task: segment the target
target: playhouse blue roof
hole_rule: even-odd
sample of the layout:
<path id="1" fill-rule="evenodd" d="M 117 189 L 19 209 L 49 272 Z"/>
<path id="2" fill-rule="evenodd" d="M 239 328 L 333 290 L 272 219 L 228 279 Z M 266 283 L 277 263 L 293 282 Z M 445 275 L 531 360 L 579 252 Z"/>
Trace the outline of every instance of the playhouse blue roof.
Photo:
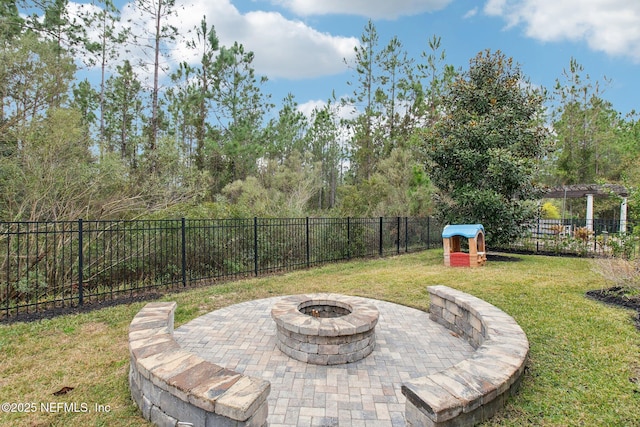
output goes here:
<path id="1" fill-rule="evenodd" d="M 458 225 L 449 225 L 445 226 L 442 232 L 442 238 L 449 238 L 455 236 L 461 236 L 467 238 L 475 238 L 480 230 L 484 233 L 484 228 L 482 224 L 460 224 Z"/>

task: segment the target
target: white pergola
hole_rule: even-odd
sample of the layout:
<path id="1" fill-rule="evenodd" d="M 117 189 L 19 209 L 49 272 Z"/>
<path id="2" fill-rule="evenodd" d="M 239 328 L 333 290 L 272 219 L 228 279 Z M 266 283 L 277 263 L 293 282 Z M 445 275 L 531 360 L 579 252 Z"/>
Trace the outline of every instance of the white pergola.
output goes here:
<path id="1" fill-rule="evenodd" d="M 593 216 L 593 202 L 595 197 L 602 198 L 614 195 L 621 197 L 620 218 L 620 232 L 625 234 L 627 223 L 627 199 L 629 195 L 627 188 L 621 185 L 613 184 L 579 184 L 575 185 L 563 186 L 547 189 L 542 196 L 545 198 L 579 198 L 586 197 L 587 201 L 586 216 L 586 227 L 591 231 L 593 231 L 594 220 Z"/>

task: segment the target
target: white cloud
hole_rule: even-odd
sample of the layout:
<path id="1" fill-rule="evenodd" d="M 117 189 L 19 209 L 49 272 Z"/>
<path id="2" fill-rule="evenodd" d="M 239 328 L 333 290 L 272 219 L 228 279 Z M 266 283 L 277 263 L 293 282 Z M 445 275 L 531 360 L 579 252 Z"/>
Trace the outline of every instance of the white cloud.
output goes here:
<path id="1" fill-rule="evenodd" d="M 489 15 L 502 17 L 507 23 L 507 28 L 523 25 L 527 36 L 541 41 L 550 42 L 567 40 L 572 41 L 585 41 L 591 49 L 617 56 L 627 56 L 640 63 L 640 1 L 635 0 L 488 0 L 483 11 Z"/>
<path id="2" fill-rule="evenodd" d="M 310 100 L 304 103 L 299 104 L 297 109 L 308 118 L 311 118 L 314 112 L 323 109 L 327 104 L 327 102 L 323 100 Z"/>
<path id="3" fill-rule="evenodd" d="M 259 53 L 255 59 L 255 67 L 268 76 L 282 77 L 294 79 L 299 78 L 309 78 L 340 73 L 346 70 L 344 59 L 354 56 L 354 47 L 359 43 L 356 37 L 341 37 L 319 32 L 301 22 L 287 20 L 279 13 L 258 11 L 247 13 L 244 17 L 247 28 L 244 34 L 244 41 L 240 40 L 247 48 Z"/>
<path id="4" fill-rule="evenodd" d="M 477 15 L 478 11 L 478 7 L 476 7 L 465 13 L 466 14 L 462 17 L 465 19 L 468 19 L 473 17 Z"/>
<path id="5" fill-rule="evenodd" d="M 195 37 L 193 30 L 206 15 L 208 26 L 214 26 L 222 46 L 231 46 L 236 41 L 244 46 L 245 51 L 253 51 L 255 56 L 252 64 L 257 75 L 265 75 L 271 79 L 283 78 L 294 79 L 311 78 L 338 74 L 346 70 L 343 59 L 353 57 L 353 49 L 358 43 L 357 38 L 337 36 L 320 32 L 302 22 L 288 19 L 276 12 L 256 11 L 242 13 L 228 0 L 177 0 L 175 8 L 176 14 L 170 18 L 170 23 L 178 28 L 179 40 L 163 60 L 171 67 L 181 61 L 194 62 L 199 53 L 187 48 L 186 41 Z M 153 24 L 149 18 L 141 20 L 138 12 L 134 10 L 133 3 L 129 3 L 123 10 L 123 22 L 132 19 L 134 23 L 144 22 L 146 31 L 151 31 Z M 136 53 L 130 55 L 135 58 Z M 139 28 L 138 35 L 142 32 Z"/>
<path id="6" fill-rule="evenodd" d="M 319 111 L 327 106 L 327 101 L 321 100 L 310 100 L 306 102 L 298 105 L 298 111 L 302 112 L 307 118 L 311 118 L 315 111 Z M 356 116 L 356 112 L 354 110 L 351 106 L 342 106 L 339 102 L 332 104 L 332 108 L 335 112 L 337 117 L 341 119 L 352 119 Z"/>
<path id="7" fill-rule="evenodd" d="M 279 5 L 287 9 L 300 16 L 306 16 L 336 14 L 355 15 L 367 17 L 374 19 L 395 19 L 401 16 L 408 16 L 440 10 L 446 7 L 453 0 L 337 0 L 271 0 L 271 3 Z"/>

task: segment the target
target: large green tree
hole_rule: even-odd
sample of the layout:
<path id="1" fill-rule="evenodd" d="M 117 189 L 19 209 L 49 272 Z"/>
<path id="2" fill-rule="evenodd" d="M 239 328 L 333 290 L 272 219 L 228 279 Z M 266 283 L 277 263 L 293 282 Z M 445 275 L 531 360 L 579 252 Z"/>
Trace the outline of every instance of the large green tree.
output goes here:
<path id="1" fill-rule="evenodd" d="M 442 104 L 444 116 L 435 126 L 424 131 L 425 141 L 424 147 L 432 180 L 437 188 L 436 213 L 445 223 L 481 223 L 485 226 L 489 243 L 502 243 L 518 235 L 526 221 L 534 218 L 535 210 L 533 204 L 528 201 L 536 195 L 534 179 L 539 160 L 547 151 L 547 131 L 542 118 L 544 95 L 528 84 L 519 66 L 500 52 L 483 51 L 470 61 L 470 68 L 456 78 L 445 93 Z"/>
<path id="2" fill-rule="evenodd" d="M 71 57 L 59 52 L 58 45 L 53 41 L 43 41 L 33 32 L 26 32 L 0 47 L 0 97 L 3 102 L 0 106 L 0 129 L 3 140 L 18 144 L 24 131 L 32 121 L 46 115 L 49 109 L 55 108 L 66 101 L 69 85 L 76 69 Z"/>
<path id="3" fill-rule="evenodd" d="M 340 136 L 339 121 L 333 104 L 329 102 L 322 108 L 314 109 L 311 119 L 311 125 L 307 133 L 306 138 L 314 162 L 320 164 L 321 178 L 321 186 L 316 197 L 317 202 L 316 207 L 319 212 L 324 208 L 333 208 L 336 203 L 337 189 L 339 182 L 341 171 L 342 149 L 339 144 L 340 140 Z"/>
<path id="4" fill-rule="evenodd" d="M 268 132 L 268 155 L 270 159 L 276 160 L 280 163 L 284 163 L 286 159 L 295 152 L 303 153 L 306 149 L 304 140 L 308 125 L 308 119 L 299 109 L 293 94 L 289 93 L 282 101 L 282 104 L 277 117 L 270 120 L 267 130 Z"/>
<path id="5" fill-rule="evenodd" d="M 424 165 L 419 162 L 413 152 L 407 148 L 395 148 L 388 157 L 380 161 L 378 169 L 369 179 L 362 182 L 357 188 L 349 185 L 342 186 L 339 190 L 339 198 L 338 211 L 345 216 L 362 216 L 367 217 L 390 216 L 424 216 L 432 214 L 432 200 L 433 187 L 424 169 Z"/>
<path id="6" fill-rule="evenodd" d="M 23 31 L 24 21 L 20 14 L 16 2 L 11 0 L 0 0 L 0 43 L 5 43 L 17 36 Z"/>
<path id="7" fill-rule="evenodd" d="M 221 127 L 217 143 L 212 147 L 214 160 L 212 174 L 223 177 L 224 184 L 255 174 L 258 160 L 265 154 L 265 133 L 263 127 L 263 119 L 272 106 L 268 95 L 263 94 L 261 86 L 267 81 L 267 77 L 256 77 L 253 65 L 254 53 L 246 50 L 243 45 L 236 42 L 232 47 L 222 47 L 214 65 L 215 73 L 213 96 L 216 105 L 215 114 Z"/>
<path id="8" fill-rule="evenodd" d="M 182 104 L 179 108 L 187 113 L 188 125 L 193 127 L 196 145 L 194 154 L 195 164 L 198 170 L 205 170 L 205 146 L 211 135 L 210 112 L 212 108 L 212 99 L 214 95 L 216 57 L 219 47 L 219 42 L 214 26 L 209 26 L 204 16 L 199 25 L 195 27 L 195 38 L 187 42 L 187 46 L 200 54 L 199 63 L 193 66 L 183 63 L 180 67 L 184 75 L 185 83 L 181 89 L 179 85 L 177 90 L 183 92 Z"/>
<path id="9" fill-rule="evenodd" d="M 375 165 L 383 150 L 383 141 L 376 131 L 376 126 L 381 115 L 380 106 L 376 99 L 376 92 L 380 84 L 380 75 L 377 68 L 376 57 L 379 53 L 379 38 L 377 30 L 373 22 L 369 20 L 360 39 L 360 45 L 354 48 L 355 56 L 354 63 L 350 65 L 355 72 L 355 80 L 347 83 L 354 88 L 352 96 L 345 100 L 353 109 L 356 116 L 347 123 L 353 133 L 352 142 L 352 169 L 356 182 L 367 179 L 372 175 L 375 169 Z"/>

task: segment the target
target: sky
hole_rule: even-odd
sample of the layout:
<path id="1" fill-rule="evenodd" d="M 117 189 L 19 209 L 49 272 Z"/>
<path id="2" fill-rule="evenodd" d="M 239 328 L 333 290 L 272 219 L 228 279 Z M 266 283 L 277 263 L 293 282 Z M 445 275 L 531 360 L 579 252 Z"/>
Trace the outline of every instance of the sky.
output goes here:
<path id="1" fill-rule="evenodd" d="M 422 52 L 429 51 L 428 40 L 434 35 L 441 38 L 441 46 L 446 54 L 446 62 L 461 70 L 468 69 L 470 59 L 484 49 L 499 50 L 515 60 L 533 85 L 552 89 L 573 57 L 582 66 L 593 82 L 599 82 L 604 90 L 602 97 L 611 102 L 616 110 L 624 115 L 633 110 L 640 111 L 640 0 L 287 0 L 176 0 L 177 16 L 170 20 L 184 37 L 192 37 L 192 30 L 206 14 L 208 24 L 214 25 L 222 45 L 230 46 L 236 41 L 255 54 L 254 67 L 257 74 L 266 76 L 269 80 L 264 89 L 277 105 L 289 92 L 293 94 L 302 111 L 309 112 L 315 106 L 321 105 L 334 94 L 338 97 L 349 95 L 354 91 L 347 83 L 354 80 L 354 72 L 344 63 L 353 60 L 354 50 L 369 19 L 376 25 L 381 49 L 394 36 L 398 37 L 409 56 L 419 62 Z M 185 46 L 179 43 L 166 59 L 170 64 L 187 59 Z M 124 3 L 119 3 L 124 19 L 136 19 L 134 11 Z"/>

